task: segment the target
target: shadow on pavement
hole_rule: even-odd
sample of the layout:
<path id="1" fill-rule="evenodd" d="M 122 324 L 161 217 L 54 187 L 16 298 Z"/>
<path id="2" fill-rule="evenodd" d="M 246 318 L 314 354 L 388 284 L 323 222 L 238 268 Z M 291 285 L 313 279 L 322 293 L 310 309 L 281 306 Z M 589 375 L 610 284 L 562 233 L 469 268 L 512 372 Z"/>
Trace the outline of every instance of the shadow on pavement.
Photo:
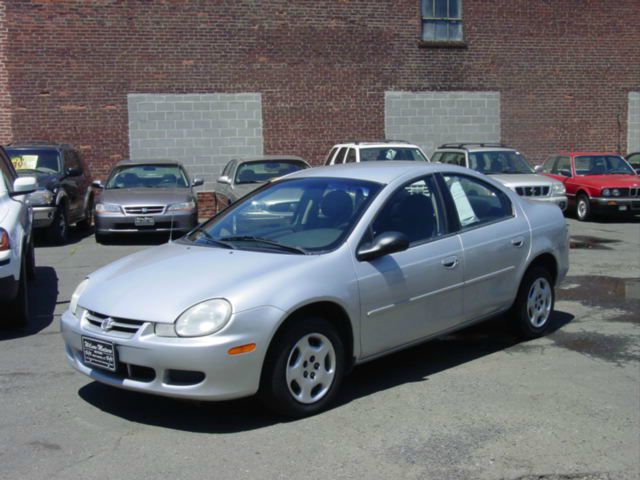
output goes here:
<path id="1" fill-rule="evenodd" d="M 345 378 L 335 408 L 363 397 L 408 383 L 423 382 L 430 376 L 496 352 L 507 349 L 520 343 L 518 338 L 509 333 L 504 316 L 464 330 L 376 360 L 356 368 Z M 253 430 L 279 423 L 289 421 L 273 414 L 261 405 L 256 397 L 226 402 L 190 402 L 127 391 L 92 382 L 81 388 L 78 393 L 82 399 L 104 412 L 135 422 L 167 428 L 200 433 L 230 433 Z M 573 315 L 555 310 L 551 334 L 573 320 Z"/>
<path id="2" fill-rule="evenodd" d="M 67 240 L 64 245 L 73 245 L 79 243 L 84 239 L 93 235 L 94 233 L 94 228 L 92 227 L 86 230 L 82 230 L 76 227 L 70 227 L 68 232 L 68 236 Z M 38 247 L 55 247 L 60 245 L 50 243 L 47 239 L 44 231 L 40 230 L 34 230 L 35 236 L 34 234 L 35 246 Z"/>
<path id="3" fill-rule="evenodd" d="M 0 330 L 0 341 L 24 337 L 36 334 L 50 325 L 54 318 L 54 312 L 57 304 L 58 292 L 58 278 L 55 270 L 51 267 L 36 267 L 36 279 L 29 284 L 29 321 L 26 327 L 6 329 Z"/>

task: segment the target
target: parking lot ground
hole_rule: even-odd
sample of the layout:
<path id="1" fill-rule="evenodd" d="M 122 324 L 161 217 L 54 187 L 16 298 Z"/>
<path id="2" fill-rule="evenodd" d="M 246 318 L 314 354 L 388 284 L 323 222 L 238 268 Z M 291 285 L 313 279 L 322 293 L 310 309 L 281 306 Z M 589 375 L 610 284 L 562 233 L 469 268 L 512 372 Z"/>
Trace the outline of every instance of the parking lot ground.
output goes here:
<path id="1" fill-rule="evenodd" d="M 120 257 L 147 247 L 144 241 L 100 247 L 92 237 L 74 237 L 71 244 L 61 247 L 37 246 L 38 277 L 31 289 L 33 318 L 29 329 L 0 331 L 0 479 L 209 478 L 262 478 L 605 479 L 640 479 L 640 222 L 579 222 L 569 219 L 572 242 L 570 275 L 558 291 L 553 333 L 544 338 L 521 343 L 504 331 L 504 318 L 362 365 L 347 377 L 336 407 L 312 418 L 289 422 L 273 416 L 254 399 L 220 403 L 192 403 L 122 391 L 103 386 L 75 372 L 66 363 L 58 322 L 77 283 L 89 272 Z M 211 275 L 224 274 L 210 265 Z"/>

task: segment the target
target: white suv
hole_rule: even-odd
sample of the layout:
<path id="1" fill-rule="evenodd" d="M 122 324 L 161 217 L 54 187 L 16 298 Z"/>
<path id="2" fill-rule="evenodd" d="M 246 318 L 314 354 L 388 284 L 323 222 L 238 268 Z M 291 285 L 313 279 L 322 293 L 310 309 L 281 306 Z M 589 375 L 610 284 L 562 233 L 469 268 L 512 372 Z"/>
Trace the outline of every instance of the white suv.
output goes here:
<path id="1" fill-rule="evenodd" d="M 32 233 L 32 210 L 26 199 L 26 195 L 35 191 L 37 187 L 35 177 L 18 177 L 4 149 L 0 146 L 0 314 L 0 327 L 7 326 L 24 326 L 28 319 L 28 303 L 27 280 L 35 277 L 35 265 Z"/>
<path id="2" fill-rule="evenodd" d="M 516 150 L 497 143 L 449 143 L 440 146 L 432 155 L 432 162 L 454 164 L 469 168 L 488 175 L 513 190 L 519 195 L 535 201 L 554 203 L 563 211 L 567 209 L 567 201 L 566 190 L 562 182 L 543 175 L 536 174 L 525 158 Z"/>
<path id="3" fill-rule="evenodd" d="M 419 146 L 403 141 L 385 140 L 380 142 L 361 142 L 355 141 L 335 145 L 330 151 L 325 161 L 325 165 L 332 165 L 346 163 L 353 163 L 369 161 L 385 161 L 396 160 L 419 161 L 430 161 Z"/>

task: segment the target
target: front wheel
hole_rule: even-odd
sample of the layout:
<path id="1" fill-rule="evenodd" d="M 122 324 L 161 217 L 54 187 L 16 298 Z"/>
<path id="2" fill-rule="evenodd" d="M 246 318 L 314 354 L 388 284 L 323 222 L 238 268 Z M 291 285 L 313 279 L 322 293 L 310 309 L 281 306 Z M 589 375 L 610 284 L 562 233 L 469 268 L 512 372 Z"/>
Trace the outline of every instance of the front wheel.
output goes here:
<path id="1" fill-rule="evenodd" d="M 576 215 L 579 221 L 587 221 L 591 216 L 591 210 L 590 206 L 589 199 L 585 194 L 578 194 L 576 202 Z"/>
<path id="2" fill-rule="evenodd" d="M 522 281 L 515 304 L 512 312 L 515 317 L 516 327 L 520 335 L 525 338 L 535 338 L 544 335 L 550 327 L 550 318 L 554 308 L 555 296 L 552 279 L 549 273 L 545 268 L 539 267 L 532 267 L 525 275 Z"/>
<path id="3" fill-rule="evenodd" d="M 325 409 L 335 398 L 344 373 L 344 348 L 343 341 L 333 325 L 321 318 L 312 317 L 303 319 L 291 325 L 276 338 L 269 351 L 263 372 L 261 391 L 261 396 L 268 407 L 277 412 L 286 416 L 297 418 L 313 415 Z"/>
<path id="4" fill-rule="evenodd" d="M 59 245 L 61 245 L 65 243 L 68 237 L 68 223 L 67 212 L 63 203 L 57 207 L 52 224 L 48 227 L 47 234 L 48 240 L 52 243 Z"/>
<path id="5" fill-rule="evenodd" d="M 93 223 L 93 207 L 94 209 L 93 201 L 92 197 L 87 200 L 87 204 L 86 206 L 83 220 L 79 221 L 77 224 L 78 228 L 83 231 L 86 231 L 90 229 Z"/>
<path id="6" fill-rule="evenodd" d="M 27 271 L 27 260 L 24 256 L 21 260 L 20 276 L 17 296 L 9 305 L 7 311 L 8 315 L 8 326 L 15 327 L 25 327 L 28 321 L 28 300 Z"/>

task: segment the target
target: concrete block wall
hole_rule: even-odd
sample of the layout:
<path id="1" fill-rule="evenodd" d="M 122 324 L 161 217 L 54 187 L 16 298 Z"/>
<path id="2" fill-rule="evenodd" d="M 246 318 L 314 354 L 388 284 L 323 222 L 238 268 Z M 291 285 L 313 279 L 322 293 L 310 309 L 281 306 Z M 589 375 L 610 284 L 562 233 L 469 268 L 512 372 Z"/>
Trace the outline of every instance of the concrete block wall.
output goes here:
<path id="1" fill-rule="evenodd" d="M 405 140 L 419 145 L 430 156 L 440 144 L 448 142 L 477 141 L 500 142 L 500 92 L 490 92 L 451 91 L 447 92 L 414 92 L 386 91 L 385 96 L 385 138 Z"/>
<path id="2" fill-rule="evenodd" d="M 628 124 L 627 147 L 627 153 L 640 151 L 640 92 L 629 92 L 628 109 Z"/>
<path id="3" fill-rule="evenodd" d="M 263 155 L 262 102 L 261 93 L 214 93 L 208 94 L 128 94 L 129 143 L 130 159 L 169 158 L 182 162 L 192 177 L 200 177 L 206 181 L 202 191 L 213 191 L 216 180 L 225 164 L 232 158 Z"/>

